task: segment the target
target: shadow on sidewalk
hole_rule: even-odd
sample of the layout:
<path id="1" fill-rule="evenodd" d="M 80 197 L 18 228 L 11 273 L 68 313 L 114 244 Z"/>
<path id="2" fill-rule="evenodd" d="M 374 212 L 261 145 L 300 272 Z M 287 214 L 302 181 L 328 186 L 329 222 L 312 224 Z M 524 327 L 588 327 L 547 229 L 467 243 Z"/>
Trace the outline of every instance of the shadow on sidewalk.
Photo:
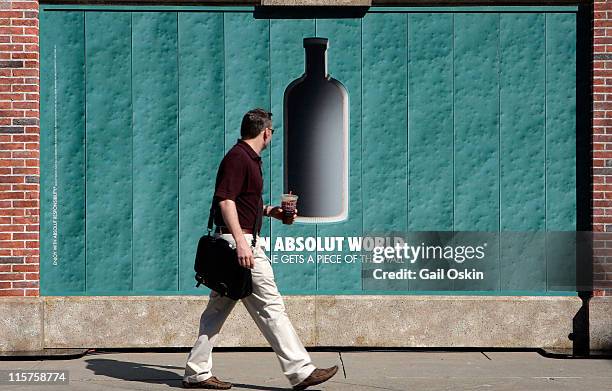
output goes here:
<path id="1" fill-rule="evenodd" d="M 184 370 L 184 367 L 165 365 L 144 364 L 135 362 L 121 361 L 112 359 L 96 358 L 92 358 L 84 360 L 87 364 L 86 368 L 90 370 L 97 376 L 103 376 L 128 381 L 137 381 L 145 383 L 166 384 L 171 387 L 182 388 L 181 382 L 183 378 L 171 370 Z M 270 391 L 282 391 L 291 390 L 291 388 L 283 388 L 240 383 L 233 383 L 233 388 L 240 388 L 253 390 Z M 316 391 L 316 389 L 311 390 Z"/>

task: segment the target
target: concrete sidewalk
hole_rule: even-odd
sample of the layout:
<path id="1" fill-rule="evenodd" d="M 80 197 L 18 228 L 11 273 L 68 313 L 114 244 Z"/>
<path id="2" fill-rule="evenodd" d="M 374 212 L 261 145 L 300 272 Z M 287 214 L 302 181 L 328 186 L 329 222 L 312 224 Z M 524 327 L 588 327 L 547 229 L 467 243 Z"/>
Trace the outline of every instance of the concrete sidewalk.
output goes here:
<path id="1" fill-rule="evenodd" d="M 546 358 L 535 352 L 408 352 L 379 351 L 375 352 L 310 352 L 316 366 L 323 367 L 339 364 L 339 373 L 326 383 L 308 389 L 317 390 L 398 390 L 586 390 L 591 391 L 612 390 L 612 360 L 594 359 L 558 359 Z M 75 360 L 0 361 L 0 369 L 30 370 L 40 369 L 69 370 L 70 385 L 45 386 L 39 389 L 50 390 L 145 390 L 182 389 L 180 383 L 188 353 L 118 353 L 93 352 Z M 234 383 L 233 390 L 289 390 L 289 384 L 283 375 L 275 355 L 271 352 L 214 352 L 214 372 L 217 377 Z M 0 390 L 34 390 L 40 388 L 32 385 L 14 386 L 0 386 Z"/>

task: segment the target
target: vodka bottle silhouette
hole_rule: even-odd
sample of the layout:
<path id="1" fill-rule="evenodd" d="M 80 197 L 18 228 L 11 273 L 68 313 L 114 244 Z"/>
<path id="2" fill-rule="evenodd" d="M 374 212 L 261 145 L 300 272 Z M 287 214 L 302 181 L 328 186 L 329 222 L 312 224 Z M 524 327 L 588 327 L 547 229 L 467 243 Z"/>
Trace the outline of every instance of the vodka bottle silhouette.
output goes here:
<path id="1" fill-rule="evenodd" d="M 298 215 L 296 222 L 312 223 L 335 222 L 345 220 L 348 216 L 348 174 L 349 136 L 348 111 L 349 98 L 346 88 L 337 80 L 327 74 L 327 38 L 305 38 L 303 42 L 305 50 L 305 73 L 299 78 L 290 83 L 284 92 L 284 193 L 291 192 L 299 197 L 297 205 Z"/>

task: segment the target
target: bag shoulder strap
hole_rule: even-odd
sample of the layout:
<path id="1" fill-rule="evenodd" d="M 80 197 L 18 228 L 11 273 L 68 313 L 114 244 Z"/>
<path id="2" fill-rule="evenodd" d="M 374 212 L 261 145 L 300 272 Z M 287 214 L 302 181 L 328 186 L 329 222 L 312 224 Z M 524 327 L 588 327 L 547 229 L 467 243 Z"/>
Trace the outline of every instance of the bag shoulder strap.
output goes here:
<path id="1" fill-rule="evenodd" d="M 210 237 L 212 229 L 213 225 L 215 204 L 215 197 L 213 196 L 209 213 L 209 217 L 207 227 L 208 234 Z"/>

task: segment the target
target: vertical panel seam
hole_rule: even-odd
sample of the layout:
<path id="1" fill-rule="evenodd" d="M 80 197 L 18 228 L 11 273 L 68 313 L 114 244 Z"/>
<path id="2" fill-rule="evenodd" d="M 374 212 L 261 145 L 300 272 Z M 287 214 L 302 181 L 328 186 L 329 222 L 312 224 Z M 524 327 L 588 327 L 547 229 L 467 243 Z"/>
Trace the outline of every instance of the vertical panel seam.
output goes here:
<path id="1" fill-rule="evenodd" d="M 83 21 L 83 48 L 84 70 L 83 78 L 84 80 L 84 138 L 84 191 L 85 195 L 84 200 L 84 257 L 85 261 L 84 276 L 84 293 L 87 293 L 87 69 L 86 22 L 86 14 L 84 10 L 82 13 Z"/>
<path id="2" fill-rule="evenodd" d="M 544 13 L 544 230 L 547 231 L 547 151 L 547 85 L 548 87 L 547 78 L 547 13 Z"/>
<path id="3" fill-rule="evenodd" d="M 176 276 L 177 280 L 177 291 L 180 291 L 180 247 L 180 173 L 180 78 L 179 55 L 179 12 L 176 12 L 176 48 L 175 52 L 176 56 L 176 81 L 177 85 L 176 90 L 177 103 L 176 107 L 177 129 L 176 127 L 177 159 L 177 236 L 176 234 L 177 241 L 177 256 L 176 260 L 177 264 L 177 272 Z"/>
<path id="4" fill-rule="evenodd" d="M 404 55 L 406 78 L 405 84 L 406 90 L 406 155 L 405 159 L 406 169 L 405 173 L 406 181 L 406 205 L 405 228 L 405 232 L 407 232 L 409 228 L 409 203 L 410 205 L 409 190 L 410 186 L 409 179 L 409 139 L 410 129 L 409 122 L 410 118 L 409 111 L 409 89 L 410 91 L 409 82 L 409 57 L 410 53 L 409 34 L 409 13 L 406 13 L 405 21 L 404 22 L 406 27 L 405 36 L 405 51 Z M 406 289 L 410 291 L 410 280 L 406 280 Z"/>
<path id="5" fill-rule="evenodd" d="M 452 73 L 451 77 L 452 81 L 452 127 L 453 131 L 452 148 L 452 158 L 453 180 L 453 188 L 452 195 L 453 193 L 452 208 L 452 230 L 455 231 L 455 211 L 456 207 L 455 202 L 456 195 L 455 174 L 455 167 L 456 163 L 455 154 L 455 136 L 456 138 L 455 129 L 455 62 L 455 13 L 452 13 L 451 21 L 452 31 L 451 35 L 452 43 Z"/>
<path id="6" fill-rule="evenodd" d="M 410 91 L 410 18 L 410 13 L 406 13 L 406 35 L 407 57 L 407 65 L 406 69 L 407 77 L 406 76 L 407 100 L 406 106 L 407 114 L 407 136 L 406 143 L 407 153 L 406 160 L 407 194 L 406 227 L 407 232 L 410 228 L 410 140 Z"/>
<path id="7" fill-rule="evenodd" d="M 497 40 L 497 63 L 498 95 L 497 93 L 498 101 L 498 175 L 498 227 L 497 231 L 501 233 L 501 184 L 502 180 L 501 173 L 501 96 L 500 92 L 501 88 L 501 43 L 501 13 L 498 13 Z M 501 246 L 501 235 L 498 235 L 497 245 L 498 249 L 498 287 L 501 292 L 502 288 L 501 267 L 502 264 L 501 259 L 502 259 Z"/>
<path id="8" fill-rule="evenodd" d="M 453 129 L 453 155 L 452 159 L 453 175 L 453 192 L 452 190 L 453 198 L 451 213 L 451 231 L 455 232 L 455 200 L 456 196 L 455 175 L 455 167 L 456 163 L 455 156 L 455 136 L 456 138 L 455 129 L 455 15 L 454 11 L 451 15 L 451 86 L 452 84 L 451 97 L 452 125 Z M 455 235 L 451 235 L 451 244 L 455 247 Z M 453 291 L 455 287 L 455 282 L 453 279 L 450 285 Z"/>
<path id="9" fill-rule="evenodd" d="M 364 233 L 364 214 L 363 181 L 363 108 L 364 104 L 363 97 L 363 88 L 364 90 L 363 80 L 363 17 L 360 21 L 360 77 L 360 117 L 359 121 L 360 141 L 359 178 L 360 184 L 359 188 L 361 213 L 361 236 L 363 239 Z M 363 266 L 360 267 L 360 279 L 361 291 L 364 291 L 364 284 L 362 270 L 363 272 Z M 350 150 L 350 144 L 349 147 L 349 152 Z"/>
<path id="10" fill-rule="evenodd" d="M 315 283 L 314 290 L 315 294 L 318 294 L 319 286 L 319 266 L 316 260 L 318 256 L 318 251 L 315 247 L 314 252 L 315 256 L 314 275 L 314 279 Z M 315 16 L 314 21 L 314 36 L 317 37 L 318 35 L 318 20 Z M 317 239 L 319 234 L 318 229 L 318 223 L 314 223 L 314 235 Z M 329 59 L 330 58 L 326 57 L 327 65 L 327 71 L 329 71 Z M 304 58 L 304 63 L 305 69 L 304 73 L 306 74 L 306 56 Z M 326 56 L 330 55 L 329 54 L 329 47 L 326 52 Z M 304 51 L 304 57 L 306 55 Z"/>
<path id="11" fill-rule="evenodd" d="M 130 12 L 130 92 L 131 114 L 132 118 L 131 125 L 131 215 L 132 213 L 131 223 L 131 291 L 134 291 L 134 240 L 134 190 L 133 192 L 134 184 L 134 112 L 133 105 L 134 107 L 133 92 L 133 41 L 133 12 Z"/>
<path id="12" fill-rule="evenodd" d="M 452 208 L 451 212 L 452 214 L 451 231 L 455 232 L 455 218 L 456 202 L 455 204 L 456 196 L 456 189 L 455 170 L 456 166 L 455 147 L 456 130 L 455 127 L 455 13 L 451 13 L 451 37 L 452 43 L 451 47 L 452 55 L 452 72 L 451 76 L 452 84 L 452 90 L 451 95 L 452 103 L 451 107 L 452 113 L 452 129 L 453 133 L 452 142 L 452 169 L 453 173 L 452 186 Z M 451 244 L 455 247 L 455 235 L 451 235 Z M 451 280 L 451 286 L 454 291 L 455 285 L 455 281 Z"/>
<path id="13" fill-rule="evenodd" d="M 545 291 L 549 292 L 548 267 L 547 244 L 547 170 L 547 99 L 547 13 L 544 13 L 544 86 L 544 251 L 545 287 Z"/>
<path id="14" fill-rule="evenodd" d="M 315 289 L 315 295 L 318 291 L 318 265 L 315 261 L 315 286 L 314 291 Z M 318 224 L 314 223 L 314 230 L 315 238 L 318 238 Z M 315 37 L 318 36 L 317 31 L 317 18 L 314 18 L 315 28 Z M 315 260 L 318 254 L 317 249 L 315 249 Z"/>
<path id="15" fill-rule="evenodd" d="M 271 27 L 272 21 L 270 18 L 268 21 L 268 85 L 269 111 L 272 112 L 272 89 L 271 54 Z M 272 204 L 272 180 L 273 176 L 272 153 L 272 139 L 270 143 L 270 148 L 268 151 L 269 173 L 268 175 L 269 179 L 268 184 L 268 199 L 266 204 Z M 268 218 L 268 235 L 271 239 L 272 225 L 272 219 Z"/>
<path id="16" fill-rule="evenodd" d="M 318 271 L 319 267 L 317 262 L 315 262 L 315 293 L 318 292 L 318 285 L 319 287 L 318 280 Z M 314 224 L 315 238 L 318 238 L 318 224 L 316 223 Z M 315 37 L 318 36 L 317 27 L 317 18 L 314 18 L 315 24 Z M 315 259 L 317 259 L 318 253 L 318 251 L 315 247 Z M 329 65 L 328 63 L 327 66 Z"/>
<path id="17" fill-rule="evenodd" d="M 361 235 L 363 239 L 364 233 L 364 209 L 363 186 L 363 108 L 364 104 L 363 99 L 363 88 L 364 90 L 363 81 L 363 17 L 360 21 L 360 149 L 361 153 L 360 164 L 360 171 L 359 175 L 360 179 L 360 184 L 361 214 Z M 364 280 L 363 275 L 360 271 L 361 292 L 364 290 Z M 363 271 L 363 265 L 360 270 Z M 350 151 L 350 144 L 349 149 Z"/>

